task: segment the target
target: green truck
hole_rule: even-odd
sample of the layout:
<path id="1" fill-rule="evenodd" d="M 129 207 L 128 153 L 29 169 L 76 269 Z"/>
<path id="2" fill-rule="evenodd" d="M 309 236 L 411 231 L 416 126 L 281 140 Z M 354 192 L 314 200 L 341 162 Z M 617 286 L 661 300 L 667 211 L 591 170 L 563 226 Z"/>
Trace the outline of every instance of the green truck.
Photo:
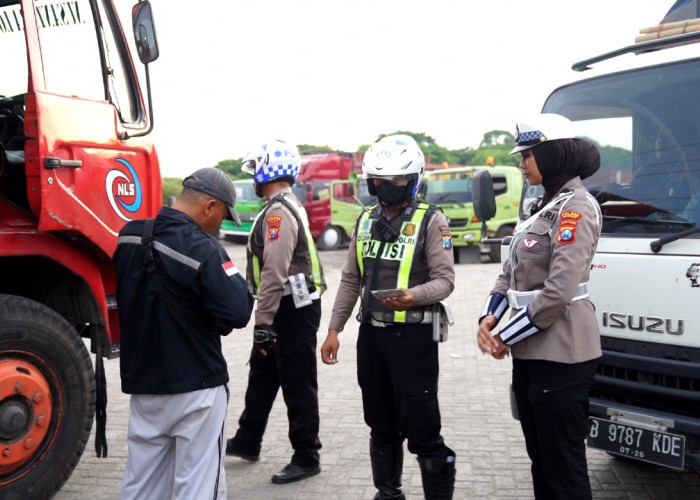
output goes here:
<path id="1" fill-rule="evenodd" d="M 502 238 L 511 234 L 518 220 L 518 211 L 523 182 L 523 175 L 517 167 L 509 166 L 465 166 L 427 171 L 424 178 L 423 199 L 440 207 L 447 217 L 452 235 L 456 260 L 464 248 L 481 248 L 480 253 L 487 253 L 492 262 L 500 262 L 500 245 L 480 245 L 482 238 L 482 222 L 475 216 L 472 200 L 472 178 L 478 170 L 487 170 L 492 178 L 496 199 L 497 211 L 495 217 L 487 222 L 487 238 Z"/>
<path id="2" fill-rule="evenodd" d="M 469 248 L 480 249 L 480 253 L 487 253 L 493 262 L 500 262 L 500 245 L 480 245 L 482 238 L 482 223 L 475 216 L 471 200 L 472 178 L 478 170 L 488 170 L 493 180 L 497 209 L 496 216 L 487 223 L 488 237 L 501 238 L 510 235 L 517 223 L 519 203 L 523 184 L 523 176 L 518 168 L 510 166 L 466 166 L 426 171 L 420 197 L 440 207 L 448 218 L 457 260 L 462 249 Z M 361 205 L 370 206 L 376 203 L 376 198 L 369 194 L 365 179 L 352 179 L 341 181 L 333 181 L 330 185 L 331 227 L 338 233 L 344 242 L 348 241 L 353 231 L 355 222 L 362 209 Z"/>
<path id="3" fill-rule="evenodd" d="M 351 175 L 351 179 L 347 180 L 339 180 L 330 182 L 330 201 L 331 221 L 328 227 L 337 233 L 339 238 L 342 243 L 347 243 L 354 229 L 355 222 L 362 210 L 362 206 L 368 207 L 377 203 L 376 197 L 369 194 L 365 180 Z"/>
<path id="4" fill-rule="evenodd" d="M 258 197 L 255 193 L 253 177 L 250 178 L 234 180 L 237 195 L 235 208 L 241 219 L 242 226 L 238 226 L 230 220 L 223 220 L 219 234 L 227 240 L 238 242 L 246 242 L 254 221 L 257 215 L 261 210 L 264 203 L 264 198 Z"/>

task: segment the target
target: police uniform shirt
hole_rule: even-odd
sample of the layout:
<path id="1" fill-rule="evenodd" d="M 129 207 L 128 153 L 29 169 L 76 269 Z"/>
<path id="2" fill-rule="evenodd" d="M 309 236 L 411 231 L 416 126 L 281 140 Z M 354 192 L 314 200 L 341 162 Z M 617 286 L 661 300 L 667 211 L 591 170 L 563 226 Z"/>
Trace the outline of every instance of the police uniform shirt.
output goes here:
<path id="1" fill-rule="evenodd" d="M 269 207 L 264 212 L 261 223 L 255 230 L 256 234 L 250 236 L 259 238 L 263 243 L 263 263 L 260 276 L 260 289 L 257 294 L 257 304 L 255 314 L 255 324 L 272 325 L 274 317 L 277 312 L 288 276 L 305 271 L 292 259 L 298 243 L 299 224 L 295 215 L 283 201 L 272 199 Z M 285 197 L 294 203 L 299 203 L 292 193 L 291 187 L 285 187 L 275 194 L 284 193 Z M 246 277 L 250 285 L 253 278 L 250 274 Z"/>
<path id="2" fill-rule="evenodd" d="M 413 307 L 433 304 L 448 297 L 454 289 L 455 283 L 454 258 L 450 232 L 446 217 L 441 211 L 435 210 L 427 224 L 424 250 L 427 263 L 429 280 L 422 284 L 409 288 L 415 299 Z M 359 296 L 361 278 L 357 262 L 356 236 L 354 232 L 349 247 L 348 257 L 341 274 L 341 279 L 333 308 L 329 329 L 341 331 L 351 314 Z M 420 265 L 416 258 L 412 266 Z"/>
<path id="3" fill-rule="evenodd" d="M 558 194 L 573 191 L 573 197 L 539 212 L 532 216 L 537 218 L 517 241 L 514 251 L 515 263 L 511 258 L 507 260 L 492 292 L 506 295 L 509 289 L 520 291 L 542 290 L 527 307 L 527 313 L 536 331 L 522 340 L 512 344 L 511 351 L 514 357 L 525 359 L 539 359 L 571 364 L 598 358 L 602 355 L 599 328 L 593 304 L 589 298 L 571 301 L 577 295 L 580 284 L 588 282 L 591 262 L 595 253 L 601 226 L 599 210 L 589 198 L 580 178 L 576 177 L 565 184 Z M 523 311 L 514 310 L 512 317 Z M 501 322 L 501 330 L 506 324 Z"/>

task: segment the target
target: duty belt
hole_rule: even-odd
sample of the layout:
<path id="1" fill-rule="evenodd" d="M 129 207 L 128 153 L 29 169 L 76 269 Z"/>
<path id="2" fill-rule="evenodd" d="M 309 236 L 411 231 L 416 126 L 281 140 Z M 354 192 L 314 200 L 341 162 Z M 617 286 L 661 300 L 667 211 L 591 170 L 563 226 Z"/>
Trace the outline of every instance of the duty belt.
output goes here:
<path id="1" fill-rule="evenodd" d="M 507 292 L 509 306 L 514 309 L 523 309 L 529 305 L 542 290 L 526 291 L 518 291 L 510 289 Z M 588 289 L 588 282 L 577 285 L 578 286 L 576 295 L 572 298 L 572 302 L 586 298 L 589 296 Z"/>
<path id="2" fill-rule="evenodd" d="M 432 324 L 433 318 L 433 311 L 427 308 L 422 309 L 408 310 L 406 312 L 406 320 L 403 324 Z M 393 320 L 394 311 L 388 311 L 383 313 L 377 312 L 372 313 L 372 317 L 370 319 L 370 323 L 374 326 L 385 326 L 397 324 L 402 324 L 400 323 L 395 323 Z M 375 318 L 375 316 L 379 316 L 380 318 Z M 383 321 L 384 317 L 387 321 Z"/>
<path id="3" fill-rule="evenodd" d="M 284 296 L 291 295 L 292 291 L 289 282 L 287 282 L 284 286 L 282 296 Z M 309 293 L 309 298 L 312 300 L 316 300 L 320 298 L 320 295 L 318 291 L 314 289 L 312 292 L 310 288 Z"/>

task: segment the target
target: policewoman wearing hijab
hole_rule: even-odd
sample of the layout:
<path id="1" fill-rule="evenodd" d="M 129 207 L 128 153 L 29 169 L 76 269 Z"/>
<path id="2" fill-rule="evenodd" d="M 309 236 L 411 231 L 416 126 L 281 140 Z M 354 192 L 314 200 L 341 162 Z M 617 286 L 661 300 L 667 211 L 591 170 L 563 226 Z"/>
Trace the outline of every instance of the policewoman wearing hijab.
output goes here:
<path id="1" fill-rule="evenodd" d="M 589 272 L 601 229 L 602 218 L 598 204 L 582 184 L 582 180 L 592 175 L 600 167 L 600 155 L 595 145 L 585 139 L 573 138 L 571 122 L 565 117 L 554 114 L 541 114 L 528 121 L 518 123 L 516 129 L 516 146 L 510 153 L 521 153 L 520 167 L 529 185 L 543 184 L 545 195 L 530 209 L 530 216 L 516 227 L 510 247 L 510 254 L 480 315 L 477 340 L 481 351 L 501 360 L 510 352 L 513 358 L 512 383 L 518 413 L 532 465 L 531 469 L 535 499 L 591 499 L 591 491 L 587 470 L 585 441 L 588 431 L 588 394 L 601 353 L 600 336 L 594 308 L 588 293 Z M 510 318 L 504 321 L 495 336 L 493 330 L 505 314 L 509 306 L 512 310 Z"/>

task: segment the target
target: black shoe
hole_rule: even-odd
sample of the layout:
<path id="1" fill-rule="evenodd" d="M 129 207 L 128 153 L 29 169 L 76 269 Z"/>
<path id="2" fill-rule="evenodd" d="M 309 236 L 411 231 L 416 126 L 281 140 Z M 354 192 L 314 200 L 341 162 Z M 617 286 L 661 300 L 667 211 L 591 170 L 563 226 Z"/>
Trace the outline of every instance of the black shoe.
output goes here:
<path id="1" fill-rule="evenodd" d="M 226 455 L 235 456 L 242 458 L 249 461 L 259 461 L 259 451 L 253 451 L 249 449 L 245 449 L 235 438 L 227 439 L 226 451 Z"/>
<path id="2" fill-rule="evenodd" d="M 321 470 L 318 464 L 307 467 L 303 467 L 290 463 L 284 467 L 281 471 L 273 475 L 271 479 L 272 483 L 279 484 L 285 484 L 307 478 L 320 473 Z"/>

